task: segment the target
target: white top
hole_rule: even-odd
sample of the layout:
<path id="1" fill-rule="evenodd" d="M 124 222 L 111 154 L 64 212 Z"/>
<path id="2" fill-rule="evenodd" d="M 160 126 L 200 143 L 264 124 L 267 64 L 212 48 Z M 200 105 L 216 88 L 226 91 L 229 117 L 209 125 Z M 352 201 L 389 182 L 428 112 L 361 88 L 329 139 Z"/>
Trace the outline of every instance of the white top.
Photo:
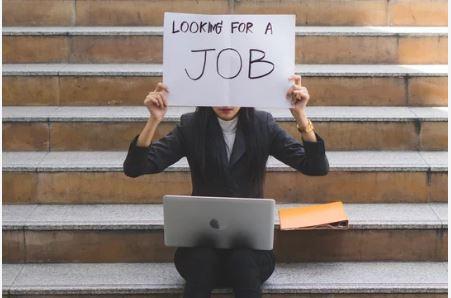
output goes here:
<path id="1" fill-rule="evenodd" d="M 224 138 L 226 145 L 227 157 L 229 161 L 231 159 L 230 158 L 235 138 L 236 131 L 238 120 L 238 116 L 237 116 L 231 120 L 224 120 L 218 117 L 217 116 L 218 120 L 223 132 Z"/>

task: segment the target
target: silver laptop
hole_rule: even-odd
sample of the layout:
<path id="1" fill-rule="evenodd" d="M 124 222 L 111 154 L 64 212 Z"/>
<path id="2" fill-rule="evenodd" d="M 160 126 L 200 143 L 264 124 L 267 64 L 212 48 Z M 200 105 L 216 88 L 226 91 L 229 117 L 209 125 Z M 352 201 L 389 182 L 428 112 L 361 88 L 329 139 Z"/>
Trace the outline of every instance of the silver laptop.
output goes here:
<path id="1" fill-rule="evenodd" d="M 166 246 L 185 247 L 206 246 L 218 248 L 234 248 L 243 247 L 261 250 L 273 250 L 274 231 L 275 199 L 258 198 L 209 197 L 203 196 L 164 195 L 163 200 L 164 226 L 164 241 Z"/>

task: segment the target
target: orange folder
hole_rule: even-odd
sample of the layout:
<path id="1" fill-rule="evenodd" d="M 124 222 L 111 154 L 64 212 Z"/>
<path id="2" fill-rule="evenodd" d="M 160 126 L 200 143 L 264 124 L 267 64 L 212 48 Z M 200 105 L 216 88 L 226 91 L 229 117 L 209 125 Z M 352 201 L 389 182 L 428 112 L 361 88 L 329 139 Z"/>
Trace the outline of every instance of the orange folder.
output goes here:
<path id="1" fill-rule="evenodd" d="M 347 229 L 349 221 L 344 209 L 343 204 L 340 200 L 336 202 L 298 207 L 293 207 L 279 208 L 280 230 L 286 230 L 311 229 Z"/>

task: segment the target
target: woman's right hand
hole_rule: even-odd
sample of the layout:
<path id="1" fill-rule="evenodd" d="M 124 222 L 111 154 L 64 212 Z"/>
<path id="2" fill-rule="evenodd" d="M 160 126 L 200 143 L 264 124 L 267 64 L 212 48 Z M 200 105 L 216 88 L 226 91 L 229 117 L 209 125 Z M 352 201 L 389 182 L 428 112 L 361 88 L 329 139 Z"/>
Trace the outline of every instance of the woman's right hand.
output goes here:
<path id="1" fill-rule="evenodd" d="M 167 110 L 167 101 L 168 89 L 166 85 L 161 82 L 159 82 L 156 87 L 155 90 L 150 92 L 145 98 L 144 103 L 148 109 L 152 118 L 153 118 L 159 122 L 162 120 Z"/>

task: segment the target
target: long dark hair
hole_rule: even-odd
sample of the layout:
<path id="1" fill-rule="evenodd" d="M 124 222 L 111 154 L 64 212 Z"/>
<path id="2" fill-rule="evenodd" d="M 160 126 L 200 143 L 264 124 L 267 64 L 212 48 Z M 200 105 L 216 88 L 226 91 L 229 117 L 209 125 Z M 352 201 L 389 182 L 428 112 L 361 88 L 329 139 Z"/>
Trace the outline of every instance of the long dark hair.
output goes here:
<path id="1" fill-rule="evenodd" d="M 195 113 L 195 150 L 200 162 L 197 166 L 203 180 L 208 182 L 207 161 L 213 163 L 208 165 L 208 168 L 223 174 L 226 166 L 222 161 L 220 153 L 223 148 L 222 134 L 217 135 L 217 126 L 215 130 L 215 125 L 219 125 L 215 112 L 211 107 L 197 107 Z M 249 194 L 263 194 L 263 185 L 265 174 L 266 161 L 264 152 L 255 132 L 258 128 L 255 119 L 255 109 L 250 107 L 241 107 L 237 115 L 238 119 L 237 129 L 241 129 L 244 135 L 246 150 L 244 158 L 249 171 L 249 177 L 251 185 L 251 189 L 249 189 Z"/>

